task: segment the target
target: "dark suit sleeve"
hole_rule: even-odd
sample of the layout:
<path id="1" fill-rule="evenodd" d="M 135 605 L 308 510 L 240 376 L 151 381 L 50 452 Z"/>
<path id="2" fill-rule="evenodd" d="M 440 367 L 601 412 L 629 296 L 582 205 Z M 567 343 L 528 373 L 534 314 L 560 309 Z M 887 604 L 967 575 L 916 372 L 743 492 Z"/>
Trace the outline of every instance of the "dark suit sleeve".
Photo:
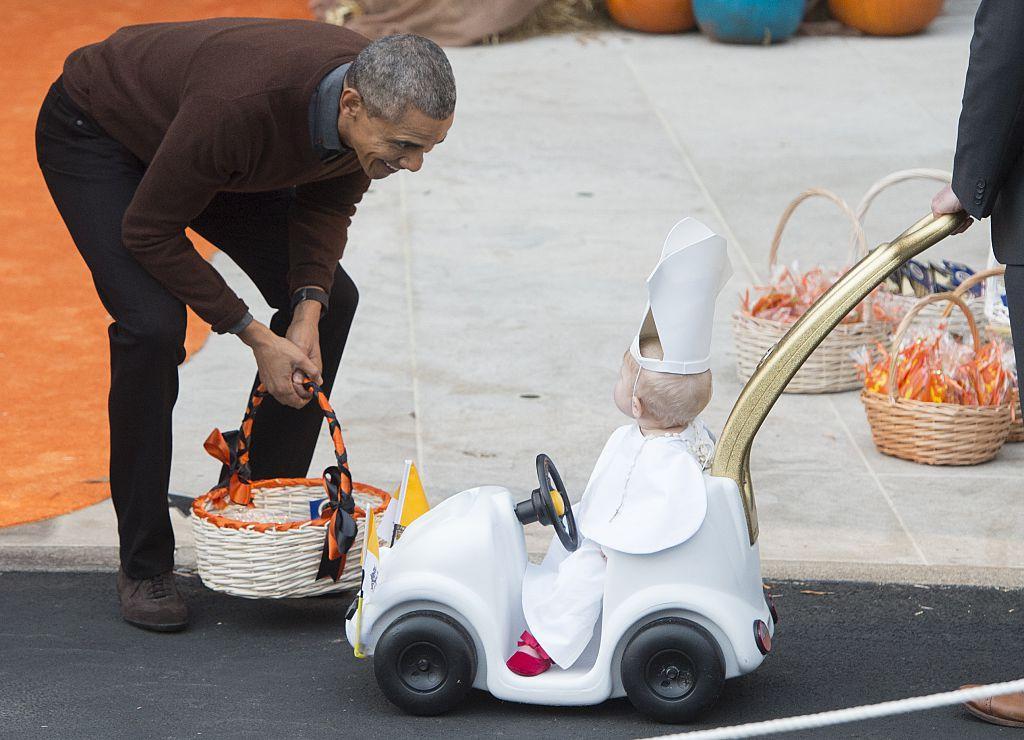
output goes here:
<path id="1" fill-rule="evenodd" d="M 989 216 L 1006 174 L 1020 154 L 1024 141 L 1024 2 L 1020 0 L 982 0 L 977 12 L 959 124 L 952 183 L 953 190 L 967 211 L 977 219 Z"/>

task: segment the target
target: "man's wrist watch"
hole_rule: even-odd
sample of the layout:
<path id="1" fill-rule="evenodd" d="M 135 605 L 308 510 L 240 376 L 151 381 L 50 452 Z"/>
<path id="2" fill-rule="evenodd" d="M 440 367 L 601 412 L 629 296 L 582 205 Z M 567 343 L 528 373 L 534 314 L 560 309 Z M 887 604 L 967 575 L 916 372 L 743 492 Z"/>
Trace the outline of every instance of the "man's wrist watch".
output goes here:
<path id="1" fill-rule="evenodd" d="M 315 300 L 321 304 L 321 316 L 327 311 L 329 299 L 328 293 L 321 288 L 313 287 L 303 287 L 294 292 L 291 299 L 291 308 L 292 313 L 300 303 L 307 300 Z"/>

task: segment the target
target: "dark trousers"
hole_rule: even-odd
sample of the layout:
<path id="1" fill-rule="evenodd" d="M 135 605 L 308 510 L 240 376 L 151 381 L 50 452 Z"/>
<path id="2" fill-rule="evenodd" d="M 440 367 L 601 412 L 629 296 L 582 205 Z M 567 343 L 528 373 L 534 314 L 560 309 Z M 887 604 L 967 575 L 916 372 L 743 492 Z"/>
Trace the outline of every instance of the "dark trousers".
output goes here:
<path id="1" fill-rule="evenodd" d="M 1004 278 L 1009 315 L 1019 382 L 1024 380 L 1024 265 L 1007 265 Z"/>
<path id="2" fill-rule="evenodd" d="M 110 489 L 118 521 L 121 567 L 133 578 L 147 578 L 173 568 L 174 540 L 167 505 L 172 446 L 171 414 L 178 394 L 177 366 L 184 361 L 185 306 L 139 265 L 122 243 L 121 220 L 146 170 L 145 164 L 107 134 L 70 102 L 58 79 L 45 98 L 36 127 L 37 159 L 53 200 L 92 275 L 99 298 L 113 320 L 108 329 L 111 359 L 111 376 L 108 406 L 110 433 Z M 191 227 L 234 260 L 248 274 L 270 306 L 276 310 L 269 326 L 283 336 L 291 321 L 288 282 L 288 208 L 294 193 L 289 189 L 262 193 L 219 193 Z M 259 408 L 253 429 L 251 456 L 253 478 L 306 476 L 323 417 L 316 403 L 299 410 L 286 407 L 268 397 Z M 325 389 L 330 393 L 358 301 L 356 286 L 340 266 L 335 275 L 329 308 L 319 323 Z M 246 399 L 239 396 L 237 406 L 239 423 Z M 234 420 L 217 420 L 222 426 L 235 424 Z"/>

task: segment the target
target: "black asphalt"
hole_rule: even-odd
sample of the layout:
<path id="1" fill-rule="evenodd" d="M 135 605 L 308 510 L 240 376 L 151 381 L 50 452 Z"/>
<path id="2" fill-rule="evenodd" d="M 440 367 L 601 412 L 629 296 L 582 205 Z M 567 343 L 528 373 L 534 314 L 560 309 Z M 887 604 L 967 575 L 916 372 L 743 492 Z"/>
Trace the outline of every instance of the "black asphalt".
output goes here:
<path id="1" fill-rule="evenodd" d="M 278 602 L 242 600 L 213 593 L 192 578 L 180 579 L 194 615 L 188 632 L 170 635 L 145 633 L 118 620 L 112 573 L 0 573 L 0 737 L 111 738 L 204 738 L 479 737 L 621 738 L 659 735 L 683 729 L 654 724 L 638 716 L 624 699 L 593 707 L 549 708 L 507 704 L 478 691 L 454 714 L 437 718 L 413 718 L 401 714 L 378 693 L 370 663 L 356 660 L 342 635 L 342 621 L 350 596 Z M 772 584 L 781 617 L 774 651 L 756 673 L 728 682 L 719 703 L 700 727 L 760 720 L 947 690 L 967 682 L 992 682 L 1024 677 L 1024 600 L 1020 591 L 837 583 L 785 583 Z M 1024 739 L 1024 731 L 990 726 L 953 707 L 785 737 L 959 738 L 1006 736 Z"/>

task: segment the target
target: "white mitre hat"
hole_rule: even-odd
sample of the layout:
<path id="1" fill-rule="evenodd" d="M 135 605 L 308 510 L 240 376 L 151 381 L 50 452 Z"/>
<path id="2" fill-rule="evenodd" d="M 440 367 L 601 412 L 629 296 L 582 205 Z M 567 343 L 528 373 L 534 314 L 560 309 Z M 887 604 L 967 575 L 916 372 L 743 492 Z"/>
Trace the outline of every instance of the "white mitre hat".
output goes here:
<path id="1" fill-rule="evenodd" d="M 659 262 L 646 281 L 649 297 L 642 324 L 629 350 L 642 369 L 675 374 L 699 374 L 709 369 L 712 326 L 717 295 L 732 274 L 725 239 L 696 219 L 686 217 L 675 225 L 666 238 Z M 663 359 L 645 358 L 640 354 L 640 341 L 650 336 L 659 338 L 663 352 Z"/>

